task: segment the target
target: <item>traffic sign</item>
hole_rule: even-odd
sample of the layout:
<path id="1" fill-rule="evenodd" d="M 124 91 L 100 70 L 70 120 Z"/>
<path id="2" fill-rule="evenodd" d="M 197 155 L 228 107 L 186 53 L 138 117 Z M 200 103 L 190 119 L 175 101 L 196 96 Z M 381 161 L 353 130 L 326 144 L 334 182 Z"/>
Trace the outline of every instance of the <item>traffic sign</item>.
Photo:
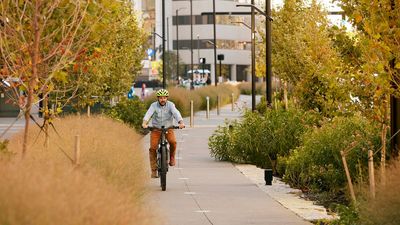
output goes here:
<path id="1" fill-rule="evenodd" d="M 149 57 L 153 56 L 154 54 L 154 50 L 150 48 L 148 50 L 147 48 L 147 53 Z"/>

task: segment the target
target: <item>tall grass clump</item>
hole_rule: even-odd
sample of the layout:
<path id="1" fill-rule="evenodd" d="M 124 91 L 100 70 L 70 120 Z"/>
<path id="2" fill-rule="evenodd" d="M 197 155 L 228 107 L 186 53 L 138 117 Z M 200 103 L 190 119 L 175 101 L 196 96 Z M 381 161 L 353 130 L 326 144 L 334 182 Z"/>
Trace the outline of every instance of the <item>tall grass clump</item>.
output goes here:
<path id="1" fill-rule="evenodd" d="M 99 224 L 154 224 L 153 216 L 149 210 L 149 206 L 145 204 L 145 185 L 147 177 L 145 162 L 141 145 L 141 137 L 134 132 L 131 128 L 121 123 L 108 118 L 100 117 L 85 118 L 81 117 L 69 117 L 55 120 L 54 125 L 57 131 L 49 130 L 50 140 L 47 148 L 43 147 L 44 142 L 43 133 L 36 139 L 39 132 L 38 128 L 32 128 L 29 132 L 31 146 L 27 155 L 21 160 L 18 154 L 5 163 L 0 164 L 0 208 L 0 224 L 36 224 L 40 225 L 53 224 L 72 224 L 76 225 Z M 81 145 L 81 159 L 78 167 L 72 165 L 75 135 L 80 135 Z M 22 136 L 17 136 L 10 140 L 8 149 L 16 153 L 21 153 Z"/>
<path id="2" fill-rule="evenodd" d="M 227 160 L 242 163 L 251 163 L 263 168 L 273 168 L 275 173 L 277 173 L 277 160 L 279 156 L 285 156 L 289 154 L 291 150 L 299 146 L 302 134 L 314 125 L 318 123 L 319 117 L 313 113 L 294 110 L 267 110 L 264 114 L 249 112 L 246 113 L 241 121 L 228 123 L 224 126 L 219 127 L 209 139 L 209 145 L 211 155 L 215 158 L 221 160 Z"/>
<path id="3" fill-rule="evenodd" d="M 247 95 L 251 95 L 252 91 L 252 89 L 251 82 L 242 82 L 237 85 L 240 91 L 240 94 Z M 265 95 L 266 91 L 266 86 L 265 82 L 261 83 L 260 82 L 256 82 L 256 89 L 255 91 L 256 95 Z M 275 89 L 273 86 L 273 90 Z"/>
<path id="4" fill-rule="evenodd" d="M 199 88 L 192 90 L 188 90 L 184 88 L 174 88 L 168 89 L 169 93 L 170 93 L 169 100 L 174 103 L 176 107 L 181 113 L 184 117 L 190 115 L 190 101 L 193 100 L 194 107 L 194 111 L 206 110 L 206 97 L 209 97 L 210 101 L 210 107 L 211 109 L 216 107 L 217 99 L 217 95 L 221 95 L 221 106 L 230 103 L 231 99 L 231 94 L 234 94 L 235 99 L 237 99 L 239 95 L 239 91 L 236 86 L 228 84 L 221 84 L 216 87 L 214 86 L 208 86 Z M 157 100 L 154 94 L 146 98 L 145 103 L 148 107 L 152 103 Z"/>
<path id="5" fill-rule="evenodd" d="M 291 185 L 318 194 L 323 194 L 328 201 L 345 201 L 344 194 L 347 190 L 345 173 L 340 153 L 340 151 L 349 148 L 349 146 L 354 146 L 347 154 L 346 158 L 353 181 L 363 183 L 367 179 L 367 149 L 378 149 L 380 146 L 379 131 L 378 126 L 359 116 L 352 117 L 337 117 L 332 120 L 325 123 L 320 128 L 316 128 L 304 135 L 301 146 L 294 150 L 286 162 L 285 180 Z M 338 198 L 336 200 L 331 198 Z"/>
<path id="6" fill-rule="evenodd" d="M 376 197 L 372 199 L 371 195 L 366 194 L 367 197 L 362 201 L 361 201 L 358 209 L 360 220 L 360 224 L 368 225 L 381 224 L 391 225 L 400 224 L 400 193 L 398 189 L 400 185 L 400 161 L 395 161 L 391 166 L 386 172 L 386 176 L 385 183 L 381 182 L 377 184 Z"/>

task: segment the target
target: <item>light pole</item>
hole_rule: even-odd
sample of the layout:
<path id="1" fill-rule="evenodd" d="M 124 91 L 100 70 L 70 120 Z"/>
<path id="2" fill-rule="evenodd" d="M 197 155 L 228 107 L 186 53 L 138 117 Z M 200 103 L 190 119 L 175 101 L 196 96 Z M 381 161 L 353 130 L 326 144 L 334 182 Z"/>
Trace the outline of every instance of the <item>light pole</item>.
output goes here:
<path id="1" fill-rule="evenodd" d="M 251 49 L 252 53 L 251 62 L 251 68 L 252 74 L 251 78 L 252 86 L 252 111 L 255 111 L 255 89 L 256 89 L 255 82 L 256 77 L 255 74 L 255 32 L 254 34 L 255 28 L 255 14 L 253 6 L 251 9 Z M 251 0 L 251 4 L 254 5 L 254 0 Z"/>
<path id="2" fill-rule="evenodd" d="M 213 0 L 213 34 L 214 52 L 214 66 L 215 82 L 215 86 L 217 86 L 217 63 L 216 42 L 216 6 L 215 8 L 216 3 L 214 2 L 217 0 Z"/>
<path id="3" fill-rule="evenodd" d="M 167 48 L 167 52 L 171 51 L 170 50 L 169 43 L 170 42 L 169 35 L 169 17 L 166 18 L 167 22 L 167 32 L 166 30 L 167 33 L 166 38 Z"/>
<path id="4" fill-rule="evenodd" d="M 251 26 L 250 26 L 245 23 L 241 21 L 235 22 L 230 22 L 233 23 L 238 23 L 243 24 L 243 25 L 251 30 L 251 68 L 252 75 L 251 80 L 252 104 L 252 111 L 255 111 L 255 88 L 256 90 L 255 83 L 255 39 L 254 20 L 254 10 L 252 10 L 251 15 Z M 253 1 L 255 0 L 251 0 Z"/>
<path id="5" fill-rule="evenodd" d="M 167 88 L 166 87 L 166 63 L 165 58 L 166 60 L 165 47 L 165 38 L 164 40 L 165 34 L 165 0 L 162 0 L 162 44 L 162 51 L 163 57 L 162 55 L 163 64 L 162 62 L 163 78 L 163 89 Z"/>
<path id="6" fill-rule="evenodd" d="M 190 30 L 191 41 L 190 45 L 191 49 L 191 66 L 192 76 L 192 80 L 190 85 L 190 89 L 194 89 L 193 82 L 194 75 L 193 60 L 193 13 L 192 0 L 190 0 Z M 162 0 L 164 1 L 166 0 Z"/>
<path id="7" fill-rule="evenodd" d="M 270 106 L 272 102 L 272 90 L 271 79 L 272 75 L 271 54 L 271 21 L 274 21 L 273 20 L 270 15 L 271 15 L 271 7 L 270 0 L 266 0 L 266 11 L 264 12 L 260 9 L 254 5 L 254 0 L 252 0 L 252 4 L 240 4 L 235 6 L 240 7 L 251 7 L 252 11 L 252 27 L 254 27 L 254 23 L 255 21 L 253 20 L 254 14 L 253 15 L 254 10 L 256 10 L 261 14 L 266 17 L 266 96 L 267 104 Z M 252 60 L 255 55 L 253 56 L 256 53 L 252 53 Z M 253 50 L 253 45 L 252 47 L 252 52 Z"/>
<path id="8" fill-rule="evenodd" d="M 198 62 L 200 65 L 200 45 L 199 42 L 200 44 L 199 39 L 199 34 L 197 34 L 197 43 L 198 57 Z"/>
<path id="9" fill-rule="evenodd" d="M 177 56 L 177 66 L 176 70 L 177 75 L 176 80 L 177 78 L 177 84 L 179 84 L 179 23 L 178 14 L 179 10 L 183 9 L 185 8 L 179 8 L 177 9 L 176 10 L 176 17 L 175 15 L 176 21 L 176 40 Z"/>
<path id="10" fill-rule="evenodd" d="M 268 106 L 272 106 L 272 64 L 271 60 L 272 52 L 272 44 L 271 35 L 272 31 L 271 30 L 271 20 L 272 22 L 271 13 L 271 0 L 266 0 L 265 4 L 266 22 L 266 74 L 266 98 Z"/>

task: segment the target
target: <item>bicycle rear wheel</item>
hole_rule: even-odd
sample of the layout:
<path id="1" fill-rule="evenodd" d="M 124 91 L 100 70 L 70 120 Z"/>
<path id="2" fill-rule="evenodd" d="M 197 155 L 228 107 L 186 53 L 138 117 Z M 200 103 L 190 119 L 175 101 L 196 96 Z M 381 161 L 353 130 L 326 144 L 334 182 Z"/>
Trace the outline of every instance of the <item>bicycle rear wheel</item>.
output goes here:
<path id="1" fill-rule="evenodd" d="M 166 146 L 162 146 L 161 149 L 161 160 L 160 167 L 161 165 L 160 172 L 160 179 L 162 191 L 165 191 L 166 189 L 166 176 L 168 168 L 167 150 Z"/>

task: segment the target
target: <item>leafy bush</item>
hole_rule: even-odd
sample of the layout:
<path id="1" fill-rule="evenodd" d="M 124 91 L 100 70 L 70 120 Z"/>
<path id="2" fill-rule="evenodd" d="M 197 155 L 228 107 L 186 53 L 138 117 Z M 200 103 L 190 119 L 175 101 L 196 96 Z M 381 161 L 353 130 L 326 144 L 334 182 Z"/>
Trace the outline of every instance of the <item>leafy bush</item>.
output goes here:
<path id="1" fill-rule="evenodd" d="M 377 149 L 380 143 L 378 127 L 360 116 L 346 118 L 338 117 L 325 123 L 321 128 L 317 128 L 305 134 L 301 146 L 294 150 L 287 160 L 287 164 L 284 179 L 293 186 L 306 190 L 311 190 L 316 193 L 323 192 L 329 193 L 337 197 L 347 190 L 346 185 L 346 178 L 341 158 L 340 151 L 349 147 L 352 143 L 356 143 L 353 149 L 347 153 L 346 157 L 352 179 L 356 182 L 366 178 L 364 178 L 367 172 L 367 149 Z"/>
<path id="2" fill-rule="evenodd" d="M 338 218 L 334 220 L 329 220 L 325 219 L 319 220 L 314 224 L 318 225 L 355 225 L 359 224 L 359 216 L 357 210 L 357 208 L 353 205 L 348 206 L 339 204 L 335 204 L 333 210 L 338 214 Z"/>
<path id="3" fill-rule="evenodd" d="M 106 113 L 108 115 L 112 118 L 119 120 L 125 123 L 126 123 L 140 132 L 141 128 L 142 120 L 147 110 L 145 104 L 136 97 L 137 98 L 131 99 L 127 99 L 125 98 L 123 99 L 113 107 L 109 109 Z"/>
<path id="4" fill-rule="evenodd" d="M 307 112 L 292 110 L 287 111 L 281 110 L 268 110 L 262 115 L 257 113 L 247 112 L 244 116 L 243 120 L 239 122 L 228 123 L 224 126 L 220 127 L 209 139 L 209 146 L 211 150 L 211 155 L 217 159 L 251 163 L 263 168 L 273 168 L 276 174 L 276 161 L 279 156 L 285 156 L 289 154 L 292 149 L 297 147 L 300 143 L 300 139 L 303 133 L 308 130 L 310 126 L 315 125 L 319 119 L 317 115 Z M 230 144 L 225 142 L 231 142 Z"/>
<path id="5" fill-rule="evenodd" d="M 219 126 L 212 136 L 210 136 L 209 140 L 209 144 L 211 151 L 211 156 L 218 160 L 224 161 L 228 161 L 237 162 L 241 161 L 242 157 L 238 157 L 238 154 L 234 152 L 234 146 L 237 133 L 236 131 L 238 126 L 238 121 L 225 121 L 225 126 Z"/>

